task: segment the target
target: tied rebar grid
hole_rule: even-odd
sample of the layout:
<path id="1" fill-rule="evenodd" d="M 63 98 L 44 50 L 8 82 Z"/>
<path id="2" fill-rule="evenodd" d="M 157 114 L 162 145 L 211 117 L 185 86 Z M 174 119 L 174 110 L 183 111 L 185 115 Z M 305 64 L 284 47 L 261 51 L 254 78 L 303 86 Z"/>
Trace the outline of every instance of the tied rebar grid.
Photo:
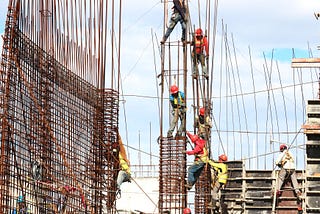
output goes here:
<path id="1" fill-rule="evenodd" d="M 160 151 L 160 164 L 159 187 L 159 212 L 162 213 L 165 211 L 170 211 L 170 213 L 175 214 L 175 213 L 180 214 L 182 210 L 186 207 L 186 190 L 185 186 L 186 182 L 185 180 L 186 176 L 186 155 L 184 151 L 186 150 L 186 146 L 185 139 L 172 139 L 164 138 L 161 140 Z"/>
<path id="2" fill-rule="evenodd" d="M 0 174 L 0 213 L 9 213 L 24 206 L 33 213 L 56 213 L 65 211 L 76 213 L 101 213 L 105 212 L 116 213 L 114 207 L 116 179 L 118 163 L 112 152 L 112 148 L 118 148 L 117 132 L 118 128 L 118 93 L 113 90 L 98 90 L 61 65 L 25 36 L 8 21 L 4 42 L 4 48 L 2 58 L 1 83 L 1 151 Z M 23 197 L 23 202 L 18 204 L 18 197 Z"/>

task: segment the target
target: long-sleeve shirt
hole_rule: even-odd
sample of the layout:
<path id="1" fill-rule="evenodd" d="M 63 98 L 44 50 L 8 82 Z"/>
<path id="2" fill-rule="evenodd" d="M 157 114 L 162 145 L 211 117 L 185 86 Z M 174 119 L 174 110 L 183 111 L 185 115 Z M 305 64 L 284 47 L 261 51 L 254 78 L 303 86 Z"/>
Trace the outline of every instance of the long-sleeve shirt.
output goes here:
<path id="1" fill-rule="evenodd" d="M 195 160 L 199 160 L 199 159 L 204 162 L 206 162 L 208 157 L 208 153 L 206 148 L 205 147 L 206 141 L 200 138 L 194 142 L 195 146 L 192 151 L 186 151 L 186 154 L 189 155 L 195 155 Z"/>

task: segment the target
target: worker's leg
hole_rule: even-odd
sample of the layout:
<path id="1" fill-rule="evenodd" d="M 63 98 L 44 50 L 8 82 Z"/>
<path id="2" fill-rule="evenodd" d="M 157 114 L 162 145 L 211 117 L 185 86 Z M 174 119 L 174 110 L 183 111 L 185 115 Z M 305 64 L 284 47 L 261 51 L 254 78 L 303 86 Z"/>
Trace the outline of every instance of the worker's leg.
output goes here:
<path id="1" fill-rule="evenodd" d="M 170 127 L 167 133 L 167 137 L 172 137 L 172 134 L 176 126 L 178 119 L 179 116 L 178 109 L 174 109 L 172 112 L 172 119 L 170 125 Z"/>
<path id="2" fill-rule="evenodd" d="M 299 194 L 301 193 L 299 189 L 299 185 L 298 184 L 295 170 L 294 170 L 290 172 L 291 176 L 290 174 L 291 178 L 291 179 L 293 186 L 293 187 L 296 193 Z"/>
<path id="3" fill-rule="evenodd" d="M 195 161 L 188 169 L 188 184 L 192 186 L 194 185 L 203 168 L 205 163 L 200 161 Z"/>
<path id="4" fill-rule="evenodd" d="M 199 57 L 200 57 L 201 66 L 202 68 L 202 72 L 203 76 L 207 78 L 208 76 L 207 69 L 205 61 L 205 57 L 202 53 Z"/>
<path id="5" fill-rule="evenodd" d="M 215 208 L 217 207 L 217 203 L 219 200 L 219 195 L 218 193 L 220 189 L 220 185 L 221 186 L 219 182 L 217 181 L 216 181 L 213 186 L 212 191 L 211 189 L 212 201 L 212 207 Z"/>
<path id="6" fill-rule="evenodd" d="M 181 26 L 182 30 L 182 34 L 181 41 L 185 41 L 186 37 L 186 24 L 182 17 L 180 15 L 180 21 L 179 19 Z"/>
<path id="7" fill-rule="evenodd" d="M 279 191 L 281 188 L 283 183 L 286 176 L 286 172 L 287 173 L 285 169 L 282 168 L 279 173 L 277 183 L 277 189 L 275 190 Z"/>
<path id="8" fill-rule="evenodd" d="M 162 42 L 165 42 L 170 35 L 177 23 L 179 21 L 180 15 L 179 13 L 173 13 L 171 17 L 169 25 L 164 36 L 162 40 Z"/>
<path id="9" fill-rule="evenodd" d="M 193 62 L 192 66 L 193 68 L 193 77 L 196 78 L 196 77 L 199 73 L 198 72 L 198 55 L 194 52 L 192 52 L 192 56 Z"/>
<path id="10" fill-rule="evenodd" d="M 180 111 L 179 116 L 181 123 L 179 127 L 177 135 L 182 136 L 182 134 L 185 130 L 185 126 L 186 126 L 185 122 L 186 120 L 186 116 L 185 109 L 181 109 L 180 108 L 179 113 Z"/>
<path id="11" fill-rule="evenodd" d="M 117 189 L 120 189 L 121 184 L 123 183 L 126 178 L 126 172 L 125 172 L 121 170 L 120 170 L 118 174 L 117 181 Z"/>

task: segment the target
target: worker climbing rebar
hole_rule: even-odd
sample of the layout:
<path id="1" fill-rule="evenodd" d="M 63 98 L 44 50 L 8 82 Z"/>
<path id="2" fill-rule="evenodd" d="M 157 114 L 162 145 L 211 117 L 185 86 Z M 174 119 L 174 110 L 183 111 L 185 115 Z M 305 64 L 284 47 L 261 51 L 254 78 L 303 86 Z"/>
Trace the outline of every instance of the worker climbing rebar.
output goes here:
<path id="1" fill-rule="evenodd" d="M 186 151 L 187 156 L 188 155 L 194 155 L 195 157 L 194 163 L 188 168 L 188 180 L 186 186 L 188 190 L 190 190 L 196 182 L 202 171 L 205 165 L 208 161 L 208 152 L 205 145 L 206 145 L 206 141 L 197 135 L 196 134 L 194 135 L 187 131 L 187 135 L 195 146 L 192 151 Z"/>
<path id="2" fill-rule="evenodd" d="M 197 128 L 198 128 L 198 132 L 197 132 L 199 136 L 206 140 L 208 140 L 210 135 L 210 130 L 212 127 L 212 122 L 210 116 L 207 114 L 206 116 L 206 109 L 203 107 L 202 106 L 199 110 L 199 115 L 196 116 L 195 119 L 194 127 Z"/>
<path id="3" fill-rule="evenodd" d="M 171 113 L 172 115 L 172 119 L 170 123 L 170 127 L 167 133 L 167 137 L 169 138 L 173 137 L 173 132 L 175 128 L 178 124 L 178 119 L 180 119 L 180 125 L 176 134 L 176 136 L 181 136 L 184 134 L 185 130 L 185 122 L 186 110 L 185 97 L 184 92 L 178 90 L 180 89 L 175 85 L 172 85 L 170 89 L 170 93 L 171 93 L 169 98 L 171 105 L 172 109 Z"/>
<path id="4" fill-rule="evenodd" d="M 122 142 L 120 135 L 118 135 L 119 149 L 118 158 L 119 156 L 119 165 L 120 169 L 117 176 L 117 189 L 116 193 L 118 197 L 121 197 L 121 191 L 120 186 L 121 188 L 122 183 L 127 182 L 131 183 L 131 175 L 130 164 L 126 154 L 126 151 Z M 114 151 L 117 152 L 116 148 Z"/>
<path id="5" fill-rule="evenodd" d="M 187 24 L 186 15 L 186 9 L 185 0 L 173 0 L 172 14 L 170 20 L 170 22 L 165 34 L 162 39 L 160 44 L 164 44 L 178 22 L 180 22 L 182 30 L 182 32 L 181 41 L 185 41 L 186 35 L 186 29 L 187 27 L 186 22 Z"/>
<path id="6" fill-rule="evenodd" d="M 225 163 L 228 159 L 226 155 L 225 154 L 221 154 L 220 156 L 219 154 L 219 158 L 218 162 L 217 162 L 210 160 L 208 162 L 211 167 L 211 177 L 212 181 L 211 186 L 212 190 L 211 191 L 212 200 L 210 204 L 209 205 L 212 209 L 216 209 L 220 207 L 220 205 L 221 197 L 219 200 L 219 194 L 218 194 L 221 189 L 224 189 L 227 182 L 228 176 L 228 167 Z"/>
<path id="7" fill-rule="evenodd" d="M 202 70 L 202 75 L 206 78 L 208 78 L 207 65 L 207 60 L 209 56 L 209 49 L 207 37 L 203 34 L 203 32 L 201 28 L 197 28 L 199 29 L 196 29 L 191 45 L 193 46 L 193 50 L 191 55 L 193 60 L 193 78 L 197 78 L 199 74 L 199 73 L 198 65 L 200 62 Z"/>

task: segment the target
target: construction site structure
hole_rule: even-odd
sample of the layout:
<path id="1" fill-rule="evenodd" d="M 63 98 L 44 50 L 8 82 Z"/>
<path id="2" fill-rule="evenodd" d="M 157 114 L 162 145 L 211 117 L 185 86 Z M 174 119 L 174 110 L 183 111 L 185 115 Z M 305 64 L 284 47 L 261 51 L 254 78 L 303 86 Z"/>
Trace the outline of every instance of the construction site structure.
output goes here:
<path id="1" fill-rule="evenodd" d="M 120 68 L 115 69 L 115 41 L 113 32 L 110 46 L 105 33 L 109 30 L 99 28 L 110 22 L 112 32 L 116 30 L 114 17 L 116 4 L 121 9 L 121 1 L 93 1 L 88 10 L 83 10 L 87 5 L 85 0 L 70 3 L 66 1 L 36 1 L 31 7 L 29 1 L 13 0 L 9 2 L 0 69 L 1 143 L 0 174 L 0 213 L 12 213 L 20 209 L 26 209 L 31 213 L 116 213 L 116 180 L 119 169 L 118 157 L 119 143 L 119 79 Z M 165 103 L 171 85 L 175 84 L 185 92 L 187 105 L 189 101 L 188 79 L 192 78 L 192 98 L 194 115 L 200 106 L 206 106 L 206 114 L 212 114 L 211 97 L 212 97 L 211 84 L 212 76 L 193 78 L 188 67 L 188 44 L 181 41 L 170 40 L 161 46 L 161 121 L 159 143 L 160 148 L 158 213 L 181 213 L 186 206 L 193 205 L 195 213 L 213 213 L 207 206 L 211 198 L 209 168 L 204 169 L 195 186 L 195 191 L 186 191 L 187 157 L 185 152 L 188 146 L 185 133 L 181 136 L 173 138 L 164 136 L 164 122 L 171 105 Z M 319 213 L 320 176 L 319 165 L 319 132 L 320 104 L 318 100 L 308 101 L 307 122 L 303 127 L 308 140 L 306 148 L 306 170 L 297 171 L 298 182 L 303 192 L 302 202 L 298 202 L 289 179 L 284 184 L 282 195 L 275 204 L 273 195 L 276 178 L 276 170 L 247 170 L 243 161 L 228 161 L 229 178 L 225 189 L 221 190 L 220 213 Z M 112 53 L 109 62 L 104 47 L 109 45 Z M 189 22 L 187 41 L 191 40 L 193 31 Z M 80 23 L 87 27 L 98 26 L 87 31 Z M 97 8 L 102 8 L 100 16 L 96 15 Z M 108 77 L 106 70 L 110 64 L 111 68 Z M 211 143 L 209 138 L 207 146 L 210 152 Z M 189 202 L 190 196 L 194 196 L 192 204 Z M 105 80 L 109 78 L 109 88 Z"/>
<path id="2" fill-rule="evenodd" d="M 305 181 L 305 205 L 304 209 L 306 213 L 319 213 L 320 211 L 320 152 L 320 80 L 319 83 L 318 100 L 308 100 L 306 111 L 307 116 L 306 123 L 302 125 L 305 134 L 307 139 L 306 148 L 306 158 Z M 293 58 L 292 61 L 292 68 L 320 68 L 320 58 Z"/>
<path id="3" fill-rule="evenodd" d="M 183 209 L 187 207 L 188 199 L 188 192 L 186 187 L 187 171 L 187 159 L 186 150 L 191 150 L 187 146 L 186 127 L 184 127 L 184 131 L 181 136 L 171 137 L 163 136 L 167 134 L 164 130 L 165 125 L 163 121 L 171 121 L 172 117 L 170 115 L 171 109 L 170 105 L 164 105 L 165 95 L 169 98 L 169 90 L 170 86 L 175 85 L 185 94 L 185 100 L 186 106 L 193 106 L 194 118 L 185 118 L 186 122 L 194 123 L 195 116 L 198 114 L 200 107 L 205 107 L 206 111 L 205 115 L 211 114 L 211 104 L 209 91 L 210 87 L 210 77 L 202 75 L 201 68 L 197 74 L 191 69 L 193 66 L 188 63 L 189 56 L 191 56 L 193 51 L 191 45 L 195 36 L 195 26 L 191 27 L 192 22 L 188 7 L 188 1 L 179 1 L 184 3 L 186 8 L 185 20 L 186 24 L 186 35 L 181 36 L 184 40 L 167 39 L 167 41 L 161 44 L 161 78 L 160 84 L 161 88 L 161 119 L 159 143 L 160 145 L 159 196 L 159 213 L 167 212 L 174 213 L 181 213 Z M 211 178 L 210 167 L 205 166 L 195 185 L 194 204 L 194 209 L 195 213 L 212 213 L 207 205 L 211 202 Z M 170 1 L 164 1 L 164 27 L 163 36 L 165 33 L 167 24 L 169 21 L 168 10 Z M 192 79 L 192 96 L 188 92 L 188 84 Z M 206 143 L 206 147 L 210 153 L 211 142 L 209 137 Z M 164 112 L 168 112 L 169 117 L 165 117 Z M 208 58 L 205 63 L 208 71 Z M 197 127 L 192 131 L 197 134 Z M 210 20 L 206 25 L 210 26 Z M 192 105 L 188 104 L 192 99 Z M 179 30 L 178 27 L 174 28 Z"/>

